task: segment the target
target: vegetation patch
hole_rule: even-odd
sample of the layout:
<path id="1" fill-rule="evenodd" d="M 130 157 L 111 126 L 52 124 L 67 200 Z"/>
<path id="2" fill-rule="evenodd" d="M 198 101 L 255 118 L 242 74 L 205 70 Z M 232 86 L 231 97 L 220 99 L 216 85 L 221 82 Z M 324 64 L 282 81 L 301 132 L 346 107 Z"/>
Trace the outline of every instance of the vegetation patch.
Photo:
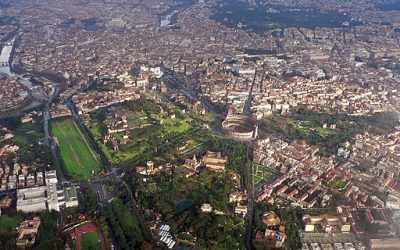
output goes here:
<path id="1" fill-rule="evenodd" d="M 253 164 L 253 186 L 255 187 L 267 181 L 276 176 L 275 172 L 269 168 L 262 165 L 257 164 Z"/>
<path id="2" fill-rule="evenodd" d="M 318 146 L 323 154 L 330 155 L 335 154 L 341 143 L 353 140 L 355 135 L 365 130 L 380 134 L 393 130 L 398 121 L 395 115 L 391 113 L 379 113 L 369 116 L 350 116 L 346 114 L 333 114 L 315 111 L 300 107 L 289 115 L 279 115 L 262 120 L 261 126 L 269 133 L 282 135 L 286 139 L 290 141 L 295 140 L 304 140 L 309 144 Z"/>
<path id="3" fill-rule="evenodd" d="M 84 250 L 98 249 L 102 249 L 101 248 L 100 238 L 98 232 L 88 232 L 81 235 L 82 241 L 82 246 Z"/>
<path id="4" fill-rule="evenodd" d="M 270 30 L 291 27 L 315 29 L 317 27 L 338 28 L 342 27 L 345 22 L 350 26 L 360 25 L 362 23 L 351 20 L 351 17 L 337 11 L 328 11 L 322 12 L 315 8 L 305 8 L 288 9 L 288 7 L 283 5 L 263 4 L 259 4 L 256 6 L 252 6 L 245 2 L 236 0 L 217 5 L 211 18 L 231 28 L 241 28 L 260 33 Z"/>
<path id="5" fill-rule="evenodd" d="M 46 168 L 52 165 L 53 160 L 49 148 L 44 145 L 39 143 L 45 137 L 43 131 L 43 123 L 38 122 L 36 123 L 32 123 L 18 124 L 13 128 L 14 136 L 11 140 L 11 142 L 19 147 L 19 149 L 16 153 L 19 158 L 20 163 L 24 163 L 30 165 L 35 165 L 42 168 Z"/>
<path id="6" fill-rule="evenodd" d="M 114 199 L 110 207 L 107 211 L 107 217 L 109 220 L 111 228 L 115 235 L 122 249 L 130 249 L 131 246 L 134 249 L 138 249 L 144 240 L 143 232 L 138 219 L 133 212 L 132 206 L 133 206 L 129 196 L 125 193 L 121 195 L 121 198 Z"/>
<path id="7" fill-rule="evenodd" d="M 0 233 L 3 232 L 3 233 L 7 232 L 11 232 L 16 230 L 22 220 L 22 217 L 18 215 L 14 216 L 11 216 L 5 215 L 0 217 Z"/>
<path id="8" fill-rule="evenodd" d="M 177 155 L 194 148 L 201 143 L 202 138 L 207 137 L 207 132 L 203 127 L 204 124 L 208 124 L 214 118 L 207 115 L 202 115 L 184 112 L 184 109 L 166 99 L 157 102 L 144 99 L 140 99 L 119 105 L 102 109 L 91 113 L 92 122 L 89 128 L 92 134 L 102 150 L 113 165 L 122 167 L 142 164 L 149 160 L 155 160 L 161 162 L 174 161 Z M 126 118 L 127 123 L 124 131 L 110 132 L 108 124 L 112 123 L 117 120 L 116 116 L 122 116 Z M 106 141 L 103 139 L 109 136 L 113 139 Z M 114 142 L 117 142 L 119 146 L 116 150 Z"/>
<path id="9" fill-rule="evenodd" d="M 175 206 L 175 214 L 179 214 L 190 208 L 194 205 L 194 201 L 190 199 L 186 199 L 179 201 Z"/>
<path id="10" fill-rule="evenodd" d="M 328 186 L 331 188 L 336 189 L 343 189 L 348 183 L 348 181 L 345 181 L 338 178 L 336 178 L 332 179 L 332 180 L 328 182 Z"/>
<path id="11" fill-rule="evenodd" d="M 101 171 L 101 163 L 98 155 L 94 151 L 89 144 L 75 122 L 71 119 L 61 119 L 52 123 L 52 135 L 58 140 L 61 156 L 68 175 L 75 179 L 89 178 L 92 174 L 92 172 L 97 173 Z"/>
<path id="12" fill-rule="evenodd" d="M 237 142 L 233 140 L 228 139 L 224 139 L 217 136 L 209 136 L 204 140 L 204 144 L 208 147 L 207 148 L 213 151 L 219 151 L 228 156 L 228 160 L 227 167 L 230 171 L 237 173 L 244 173 L 247 165 L 247 150 L 246 145 Z"/>

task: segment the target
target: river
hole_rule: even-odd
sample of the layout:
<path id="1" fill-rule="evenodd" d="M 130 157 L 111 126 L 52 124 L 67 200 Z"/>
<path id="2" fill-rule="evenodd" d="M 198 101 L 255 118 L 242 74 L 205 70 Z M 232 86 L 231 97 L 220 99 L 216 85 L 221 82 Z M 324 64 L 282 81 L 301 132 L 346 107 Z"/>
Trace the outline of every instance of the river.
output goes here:
<path id="1" fill-rule="evenodd" d="M 0 74 L 4 74 L 8 76 L 14 76 L 11 71 L 10 68 L 9 63 L 11 56 L 15 40 L 15 37 L 10 40 L 2 47 L 0 57 Z"/>
<path id="2" fill-rule="evenodd" d="M 34 85 L 29 79 L 25 78 L 18 74 L 13 73 L 9 63 L 12 61 L 12 53 L 16 38 L 18 34 L 7 41 L 1 49 L 0 58 L 0 76 L 4 75 L 8 77 L 13 77 L 17 78 L 18 83 L 22 85 L 33 91 Z M 46 98 L 46 95 L 41 91 L 36 90 L 31 93 L 36 99 L 34 99 L 26 105 L 19 107 L 12 111 L 4 114 L 0 114 L 0 118 L 3 117 L 15 116 L 20 114 L 25 111 L 35 108 L 41 105 L 44 101 L 39 101 L 36 98 Z"/>

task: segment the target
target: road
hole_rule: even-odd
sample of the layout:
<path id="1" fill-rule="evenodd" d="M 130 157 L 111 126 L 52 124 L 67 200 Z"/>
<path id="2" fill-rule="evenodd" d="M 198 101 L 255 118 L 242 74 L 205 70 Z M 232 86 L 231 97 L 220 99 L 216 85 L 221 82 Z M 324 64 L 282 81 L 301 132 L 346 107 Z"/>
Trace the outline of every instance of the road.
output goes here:
<path id="1" fill-rule="evenodd" d="M 221 113 L 217 110 L 213 104 L 208 101 L 198 97 L 198 94 L 193 91 L 189 89 L 173 76 L 173 73 L 166 71 L 168 72 L 165 72 L 164 78 L 190 99 L 192 100 L 199 101 L 207 108 L 207 110 L 215 115 L 220 119 L 225 119 L 226 115 L 225 113 Z"/>
<path id="2" fill-rule="evenodd" d="M 246 180 L 245 185 L 246 183 L 247 197 L 247 212 L 246 217 L 247 221 L 246 236 L 246 246 L 248 250 L 253 249 L 252 240 L 253 236 L 253 232 L 254 210 L 254 205 L 255 201 L 254 200 L 253 179 L 253 145 L 251 142 L 247 144 L 247 156 L 248 162 L 246 170 L 247 170 L 246 176 Z"/>
<path id="3" fill-rule="evenodd" d="M 257 72 L 255 72 L 250 89 L 248 97 L 243 108 L 243 115 L 250 117 L 252 117 L 252 112 L 251 110 L 253 98 L 253 89 L 254 87 L 257 74 Z"/>
<path id="4" fill-rule="evenodd" d="M 101 183 L 106 183 L 112 180 L 118 180 L 123 177 L 124 173 L 123 169 L 119 168 L 113 168 L 112 171 L 111 171 L 106 174 L 98 176 L 95 176 L 89 179 L 89 182 L 94 184 Z"/>

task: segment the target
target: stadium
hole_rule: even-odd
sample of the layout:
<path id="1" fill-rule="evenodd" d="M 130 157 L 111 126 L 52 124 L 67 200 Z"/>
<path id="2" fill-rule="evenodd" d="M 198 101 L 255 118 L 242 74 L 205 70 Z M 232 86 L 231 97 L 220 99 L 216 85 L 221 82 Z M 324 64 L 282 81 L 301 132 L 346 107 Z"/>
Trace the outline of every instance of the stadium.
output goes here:
<path id="1" fill-rule="evenodd" d="M 246 116 L 240 115 L 228 115 L 221 125 L 223 125 L 223 129 L 224 135 L 232 139 L 238 140 L 241 141 L 249 141 L 255 139 L 257 136 L 258 130 L 258 126 L 255 121 L 251 118 Z"/>

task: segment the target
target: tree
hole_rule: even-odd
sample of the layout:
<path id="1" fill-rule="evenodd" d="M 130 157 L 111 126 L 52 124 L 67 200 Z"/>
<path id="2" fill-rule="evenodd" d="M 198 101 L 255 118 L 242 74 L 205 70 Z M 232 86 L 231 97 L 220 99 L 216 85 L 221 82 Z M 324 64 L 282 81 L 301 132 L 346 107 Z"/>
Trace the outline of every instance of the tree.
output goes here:
<path id="1" fill-rule="evenodd" d="M 143 243 L 140 248 L 140 250 L 152 250 L 153 248 L 151 244 L 152 243 L 150 243 L 146 241 L 144 242 Z"/>

